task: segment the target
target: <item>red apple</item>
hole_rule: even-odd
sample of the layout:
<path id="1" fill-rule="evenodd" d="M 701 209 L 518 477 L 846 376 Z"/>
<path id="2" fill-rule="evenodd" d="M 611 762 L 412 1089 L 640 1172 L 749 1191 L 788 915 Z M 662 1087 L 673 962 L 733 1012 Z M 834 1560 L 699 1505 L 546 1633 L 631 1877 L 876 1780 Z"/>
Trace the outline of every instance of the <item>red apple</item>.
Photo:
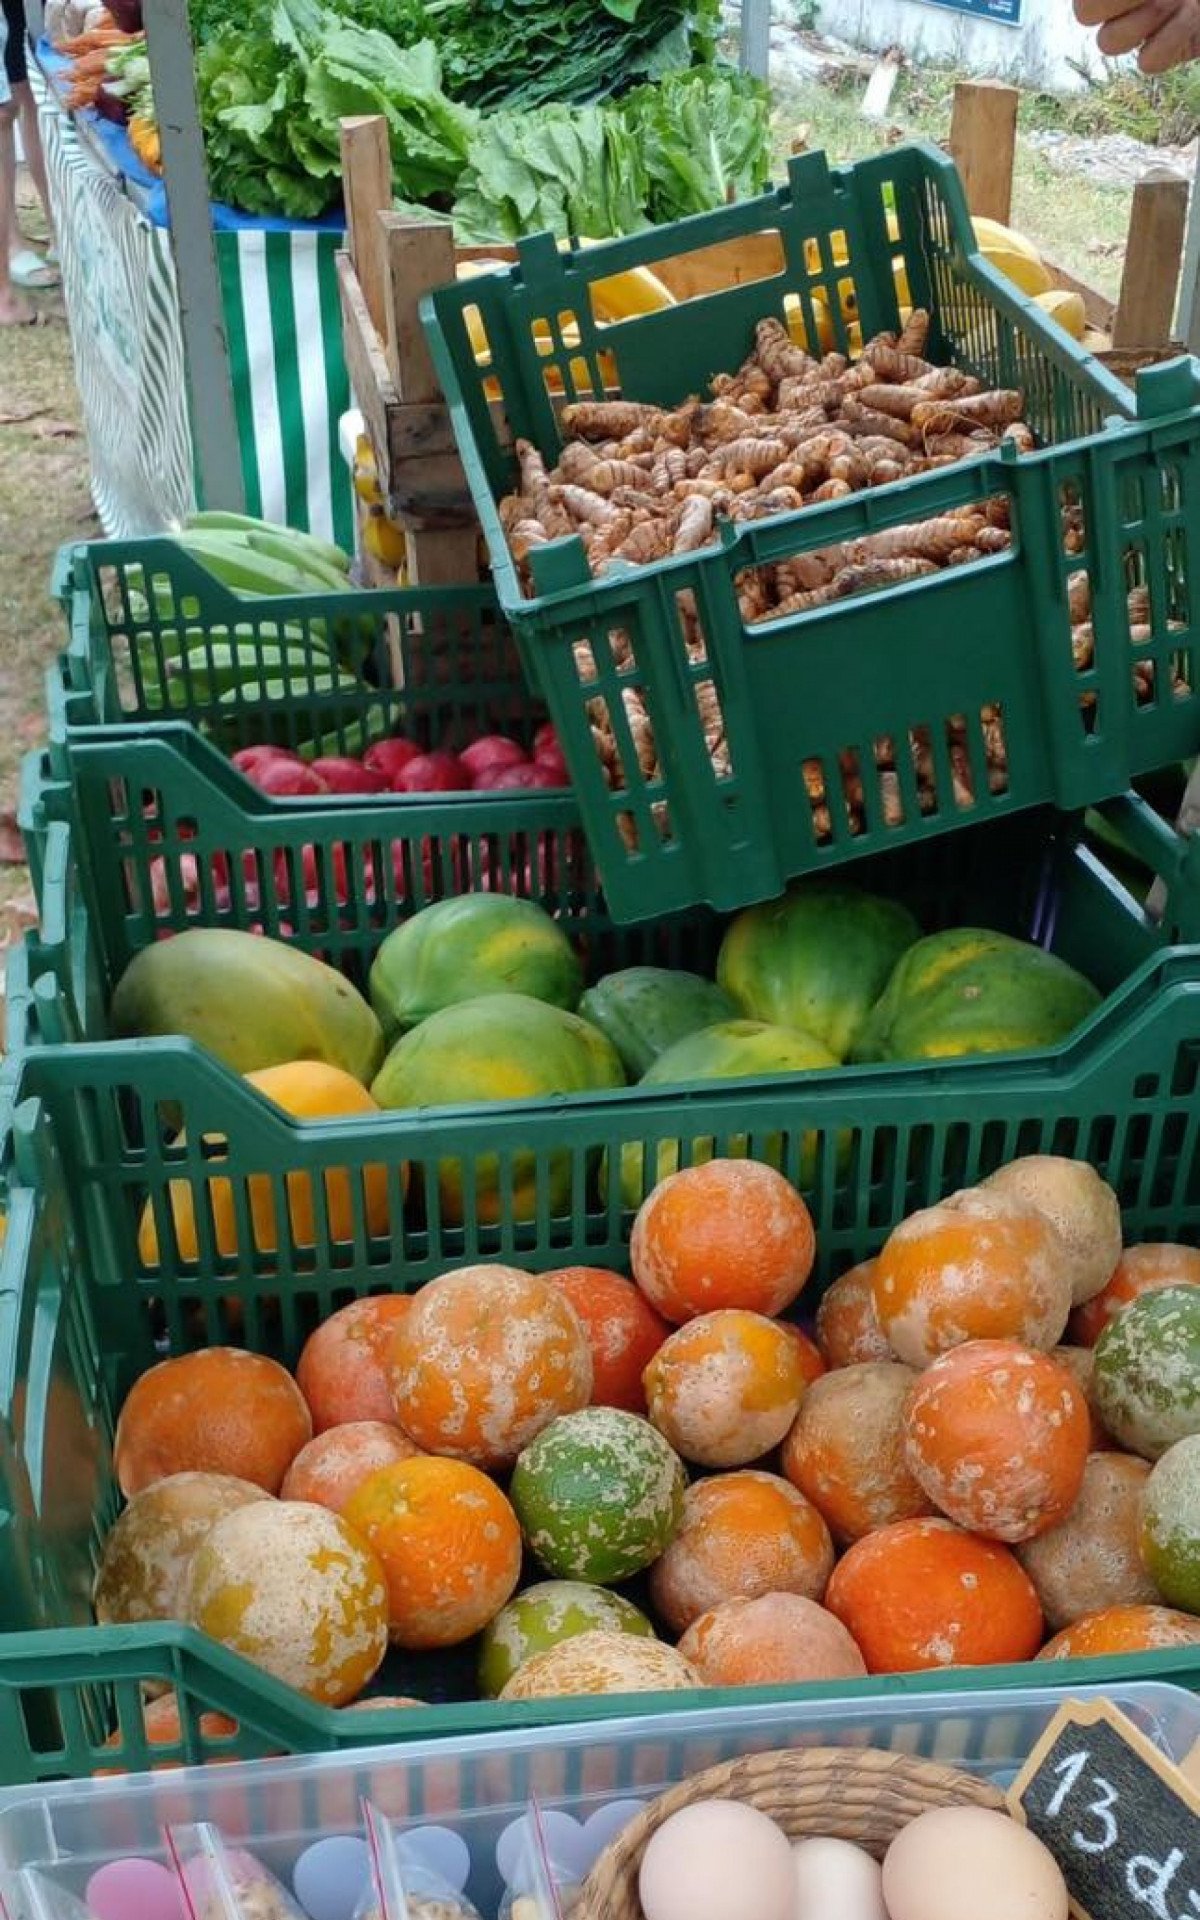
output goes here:
<path id="1" fill-rule="evenodd" d="M 275 797 L 309 797 L 330 791 L 321 776 L 301 761 L 278 758 L 259 765 L 253 777 L 256 784 L 262 792 Z"/>
<path id="2" fill-rule="evenodd" d="M 240 749 L 231 756 L 232 765 L 249 778 L 255 778 L 258 768 L 278 759 L 298 763 L 299 756 L 289 751 L 267 743 L 262 743 Z"/>
<path id="3" fill-rule="evenodd" d="M 555 771 L 539 762 L 496 768 L 481 775 L 475 785 L 475 792 L 492 792 L 506 790 L 524 790 L 558 788 L 563 784 Z"/>
<path id="4" fill-rule="evenodd" d="M 393 785 L 395 791 L 410 793 L 468 791 L 472 784 L 469 772 L 457 755 L 445 752 L 432 752 L 410 760 L 395 779 Z"/>
<path id="5" fill-rule="evenodd" d="M 422 755 L 422 749 L 415 743 L 402 737 L 395 737 L 375 743 L 362 755 L 362 764 L 367 771 L 380 774 L 388 786 L 394 786 L 399 774 L 407 764 Z"/>
<path id="6" fill-rule="evenodd" d="M 470 773 L 473 780 L 477 780 L 484 773 L 501 767 L 527 764 L 528 756 L 518 744 L 505 736 L 491 735 L 478 738 L 463 750 L 459 757 Z"/>
<path id="7" fill-rule="evenodd" d="M 329 792 L 347 794 L 370 794 L 387 790 L 389 783 L 387 776 L 379 770 L 349 757 L 331 756 L 316 759 L 311 764 L 312 770 L 323 780 Z"/>

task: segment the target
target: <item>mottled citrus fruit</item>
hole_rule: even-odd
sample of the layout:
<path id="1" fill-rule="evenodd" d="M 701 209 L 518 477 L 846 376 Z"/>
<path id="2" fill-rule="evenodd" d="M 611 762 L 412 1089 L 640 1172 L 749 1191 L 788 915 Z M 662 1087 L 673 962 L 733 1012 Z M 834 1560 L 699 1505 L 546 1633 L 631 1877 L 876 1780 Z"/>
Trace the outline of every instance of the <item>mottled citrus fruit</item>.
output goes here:
<path id="1" fill-rule="evenodd" d="M 1159 1597 L 1143 1562 L 1141 1548 L 1143 1499 L 1151 1470 L 1148 1463 L 1134 1456 L 1103 1451 L 1089 1456 L 1079 1496 L 1068 1515 L 1056 1527 L 1017 1547 L 1017 1556 L 1036 1588 L 1049 1631 L 1056 1632 L 1087 1613 L 1111 1606 L 1152 1603 Z"/>
<path id="2" fill-rule="evenodd" d="M 596 1631 L 655 1639 L 652 1622 L 631 1602 L 605 1588 L 579 1581 L 547 1581 L 528 1587 L 508 1602 L 485 1629 L 480 1646 L 479 1677 L 481 1694 L 491 1699 L 501 1694 L 513 1676 L 527 1661 L 568 1639 Z"/>
<path id="3" fill-rule="evenodd" d="M 806 1386 L 800 1355 L 787 1329 L 759 1314 L 734 1308 L 702 1315 L 676 1330 L 648 1364 L 644 1378 L 649 1418 L 684 1459 L 709 1468 L 735 1467 L 760 1459 L 782 1440 L 796 1416 Z"/>
<path id="4" fill-rule="evenodd" d="M 100 1625 L 157 1620 L 182 1620 L 187 1576 L 194 1553 L 216 1520 L 239 1507 L 269 1498 L 263 1489 L 239 1478 L 218 1474 L 191 1472 L 169 1476 L 136 1495 L 108 1533 L 94 1587 L 93 1606 Z"/>
<path id="5" fill-rule="evenodd" d="M 352 1302 L 331 1315 L 307 1340 L 296 1368 L 296 1379 L 311 1410 L 314 1434 L 350 1422 L 373 1421 L 396 1425 L 396 1415 L 391 1383 L 390 1360 L 395 1331 L 412 1306 L 409 1295 L 377 1295 Z"/>
<path id="6" fill-rule="evenodd" d="M 666 1548 L 681 1523 L 686 1479 L 681 1461 L 664 1437 L 647 1421 L 619 1409 L 591 1408 L 558 1418 L 533 1441 L 518 1460 L 509 1491 L 527 1543 L 542 1566 L 555 1577 L 608 1584 L 624 1581 L 650 1565 Z"/>
<path id="7" fill-rule="evenodd" d="M 491 1479 L 466 1461 L 420 1456 L 383 1468 L 359 1487 L 346 1506 L 344 1520 L 376 1553 L 387 1580 L 389 1630 L 394 1643 L 414 1649 L 454 1646 L 472 1636 L 493 1619 L 515 1590 L 521 1570 L 521 1534 L 510 1503 Z"/>
<path id="8" fill-rule="evenodd" d="M 696 1619 L 681 1638 L 678 1651 L 697 1669 L 706 1685 L 721 1687 L 780 1685 L 864 1677 L 866 1670 L 861 1653 L 849 1631 L 828 1611 L 814 1601 L 794 1593 L 772 1593 L 757 1597 L 729 1599 Z"/>
<path id="9" fill-rule="evenodd" d="M 1097 1408 L 1104 1423 L 1120 1446 L 1154 1460 L 1180 1439 L 1200 1430 L 1200 1289 L 1188 1285 L 1145 1292 L 1112 1321 L 1097 1343 L 1095 1351 L 1094 1393 Z"/>
<path id="10" fill-rule="evenodd" d="M 1010 1341 L 975 1341 L 944 1354 L 919 1377 L 910 1394 L 905 1415 L 905 1454 L 909 1469 L 926 1494 L 945 1515 L 970 1531 L 1009 1543 L 1028 1540 L 1058 1524 L 1071 1511 L 1081 1488 L 1090 1442 L 1090 1421 L 1086 1401 L 1071 1373 L 1050 1357 Z"/>
<path id="11" fill-rule="evenodd" d="M 368 1091 L 344 1069 L 309 1058 L 246 1073 L 246 1081 L 287 1114 L 302 1119 L 374 1115 L 381 1110 Z M 360 1170 L 334 1166 L 323 1174 L 326 1227 L 321 1226 L 321 1241 L 347 1242 L 354 1239 L 356 1195 L 367 1232 L 374 1237 L 388 1234 L 390 1223 L 387 1167 L 379 1163 Z M 207 1174 L 200 1189 L 218 1252 L 227 1256 L 242 1252 L 236 1198 L 243 1184 Z M 244 1183 L 249 1211 L 251 1246 L 243 1250 L 277 1251 L 281 1239 L 273 1178 L 259 1173 Z M 289 1234 L 296 1246 L 310 1248 L 318 1244 L 317 1207 L 313 1174 L 296 1169 L 286 1175 Z M 169 1187 L 174 1232 L 181 1256 L 190 1262 L 198 1259 L 199 1237 L 194 1190 L 189 1183 L 173 1179 Z M 157 1225 L 151 1203 L 147 1203 L 139 1234 L 139 1252 L 145 1266 L 160 1265 Z M 222 1135 L 206 1135 L 206 1152 L 210 1163 L 217 1166 L 228 1151 Z"/>
<path id="12" fill-rule="evenodd" d="M 984 1189 L 1030 1203 L 1047 1216 L 1058 1230 L 1070 1262 L 1073 1304 L 1077 1306 L 1099 1295 L 1111 1280 L 1122 1254 L 1122 1225 L 1118 1195 L 1087 1162 L 1052 1155 L 1035 1155 L 1021 1158 L 1000 1169 L 983 1182 Z"/>
<path id="13" fill-rule="evenodd" d="M 1200 1435 L 1191 1435 L 1174 1444 L 1154 1465 L 1145 1493 L 1143 1529 L 1141 1543 L 1146 1565 L 1160 1596 L 1171 1605 L 1200 1615 Z"/>
<path id="14" fill-rule="evenodd" d="M 880 1327 L 900 1359 L 920 1369 L 941 1353 L 974 1339 L 1010 1339 L 1047 1350 L 1060 1342 L 1071 1306 L 1070 1264 L 1062 1238 L 1050 1220 L 1031 1205 L 998 1193 L 972 1189 L 909 1217 L 890 1236 L 877 1261 L 872 1287 Z"/>
<path id="15" fill-rule="evenodd" d="M 1032 1658 L 1042 1641 L 1043 1623 L 1035 1588 L 1009 1549 L 994 1541 L 979 1538 L 938 1517 L 902 1521 L 866 1536 L 850 1548 L 835 1570 L 826 1593 L 826 1606 L 842 1620 L 854 1636 L 872 1674 L 1015 1662 Z"/>
<path id="16" fill-rule="evenodd" d="M 825 1360 L 815 1341 L 801 1329 L 788 1322 L 779 1322 L 795 1346 L 805 1386 L 824 1376 L 828 1368 Z"/>
<path id="17" fill-rule="evenodd" d="M 1200 1644 L 1200 1618 L 1159 1604 L 1111 1607 L 1082 1616 L 1047 1642 L 1037 1658 L 1047 1660 L 1120 1656 L 1132 1653 L 1161 1651 Z"/>
<path id="18" fill-rule="evenodd" d="M 591 1349 L 593 1369 L 592 1404 L 614 1406 L 642 1415 L 647 1411 L 642 1376 L 645 1367 L 671 1331 L 670 1324 L 659 1315 L 633 1282 L 610 1270 L 577 1266 L 546 1273 L 545 1278 L 564 1294 L 580 1318 Z"/>
<path id="19" fill-rule="evenodd" d="M 655 1609 L 673 1633 L 682 1633 L 697 1617 L 733 1597 L 756 1597 L 770 1592 L 793 1592 L 820 1601 L 835 1560 L 828 1528 L 814 1506 L 783 1477 L 746 1469 L 701 1480 L 686 1490 L 681 1528 L 650 1572 L 650 1594 Z"/>
<path id="20" fill-rule="evenodd" d="M 187 1622 L 317 1702 L 341 1706 L 361 1692 L 380 1665 L 387 1647 L 387 1595 L 382 1566 L 366 1544 L 338 1517 L 317 1505 L 273 1501 L 246 1506 L 216 1522 L 193 1558 L 188 1585 Z"/>
<path id="21" fill-rule="evenodd" d="M 1067 1338 L 1080 1345 L 1093 1346 L 1110 1322 L 1133 1301 L 1145 1293 L 1182 1285 L 1200 1286 L 1200 1248 L 1175 1243 L 1148 1243 L 1126 1249 L 1103 1291 L 1072 1313 Z"/>
<path id="22" fill-rule="evenodd" d="M 115 1467 L 121 1490 L 128 1499 L 167 1476 L 190 1471 L 231 1475 L 276 1493 L 292 1460 L 311 1436 L 311 1421 L 305 1400 L 287 1370 L 269 1358 L 231 1347 L 216 1347 L 159 1362 L 136 1381 L 121 1409 L 114 1445 Z"/>
<path id="23" fill-rule="evenodd" d="M 696 1671 L 678 1651 L 659 1642 L 602 1630 L 594 1630 L 559 1643 L 527 1661 L 507 1683 L 500 1697 L 506 1701 L 566 1696 L 685 1691 L 704 1685 Z"/>
<path id="24" fill-rule="evenodd" d="M 480 1265 L 454 1270 L 429 1283 L 413 1298 L 412 1309 L 399 1325 L 392 1348 L 392 1383 L 396 1415 L 403 1429 L 426 1451 L 458 1458 L 490 1471 L 510 1467 L 524 1447 L 557 1416 L 586 1406 L 592 1391 L 591 1349 L 583 1325 L 564 1294 L 545 1279 L 505 1266 Z"/>
<path id="25" fill-rule="evenodd" d="M 383 1467 L 414 1456 L 420 1451 L 399 1428 L 372 1420 L 338 1426 L 315 1436 L 294 1459 L 279 1493 L 286 1500 L 314 1502 L 340 1514 L 359 1485 Z"/>
<path id="26" fill-rule="evenodd" d="M 835 1369 L 863 1362 L 892 1360 L 897 1356 L 880 1326 L 876 1310 L 874 1291 L 875 1260 L 868 1260 L 848 1270 L 827 1289 L 817 1309 L 816 1318 L 817 1341 L 829 1367 Z"/>
<path id="27" fill-rule="evenodd" d="M 932 1512 L 934 1507 L 908 1468 L 905 1452 L 905 1407 L 917 1374 L 895 1360 L 859 1363 L 836 1369 L 808 1388 L 784 1445 L 781 1465 L 786 1476 L 822 1514 L 837 1541 L 843 1545 L 896 1521 Z"/>
<path id="28" fill-rule="evenodd" d="M 215 1711 L 203 1711 L 193 1715 L 193 1722 L 200 1741 L 200 1751 L 189 1751 L 186 1744 L 178 1696 L 172 1691 L 144 1703 L 141 1709 L 145 1742 L 152 1747 L 179 1748 L 179 1757 L 153 1762 L 150 1771 L 173 1770 L 202 1759 L 220 1765 L 221 1760 L 205 1751 L 209 1743 L 217 1744 L 230 1739 L 238 1733 L 237 1722 Z M 114 1751 L 124 1749 L 124 1737 L 119 1729 L 105 1741 L 105 1748 Z M 96 1778 L 108 1778 L 121 1769 L 97 1769 Z M 129 1754 L 130 1770 L 140 1767 L 140 1761 Z"/>
<path id="29" fill-rule="evenodd" d="M 1095 1356 L 1092 1348 L 1061 1345 L 1051 1349 L 1051 1357 L 1068 1370 L 1083 1393 L 1088 1408 L 1090 1427 L 1090 1452 L 1112 1451 L 1114 1443 L 1100 1417 L 1095 1397 Z"/>
<path id="30" fill-rule="evenodd" d="M 773 1317 L 797 1299 L 812 1270 L 816 1241 L 808 1208 L 794 1188 L 774 1169 L 754 1161 L 718 1159 L 680 1171 L 660 1183 L 643 1203 L 633 1226 L 630 1253 L 635 1280 L 657 1310 L 676 1324 L 715 1310 L 738 1307 Z"/>

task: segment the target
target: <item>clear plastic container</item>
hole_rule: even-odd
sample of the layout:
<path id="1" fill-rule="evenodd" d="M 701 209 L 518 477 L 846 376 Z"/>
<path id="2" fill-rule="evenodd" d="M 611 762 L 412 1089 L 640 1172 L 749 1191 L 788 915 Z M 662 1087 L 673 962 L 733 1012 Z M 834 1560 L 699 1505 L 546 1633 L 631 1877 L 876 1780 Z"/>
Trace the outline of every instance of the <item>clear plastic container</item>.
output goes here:
<path id="1" fill-rule="evenodd" d="M 922 1755 L 1007 1784 L 1062 1703 L 1062 1692 L 1040 1689 L 946 1692 L 928 1697 L 867 1696 L 806 1710 L 786 1703 L 675 1714 L 372 1749 L 14 1789 L 0 1795 L 0 1871 L 34 1867 L 79 1899 L 100 1867 L 131 1857 L 169 1864 L 164 1830 L 182 1823 L 211 1822 L 229 1846 L 247 1848 L 290 1889 L 296 1862 L 316 1841 L 336 1835 L 362 1835 L 364 1801 L 392 1821 L 449 1828 L 463 1839 L 472 1859 L 466 1890 L 486 1920 L 495 1920 L 506 1890 L 496 1862 L 497 1840 L 532 1800 L 585 1821 L 616 1800 L 645 1799 L 712 1764 L 747 1752 L 810 1746 L 873 1746 Z M 1200 1699 L 1178 1688 L 1153 1682 L 1078 1689 L 1080 1697 L 1103 1695 L 1130 1718 L 1172 1761 L 1183 1761 L 1200 1739 Z"/>

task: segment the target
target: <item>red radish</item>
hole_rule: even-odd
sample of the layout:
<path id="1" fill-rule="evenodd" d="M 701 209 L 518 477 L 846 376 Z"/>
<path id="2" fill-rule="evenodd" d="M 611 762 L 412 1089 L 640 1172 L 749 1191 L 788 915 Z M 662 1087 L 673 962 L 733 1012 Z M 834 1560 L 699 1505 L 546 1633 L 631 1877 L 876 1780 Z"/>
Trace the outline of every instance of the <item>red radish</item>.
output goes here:
<path id="1" fill-rule="evenodd" d="M 299 756 L 289 751 L 270 744 L 263 743 L 246 747 L 232 755 L 232 765 L 250 778 L 254 778 L 257 769 L 273 760 L 281 759 L 290 762 L 299 762 Z"/>
<path id="2" fill-rule="evenodd" d="M 327 785 L 312 768 L 299 761 L 275 759 L 257 768 L 253 777 L 256 784 L 262 792 L 275 797 L 308 797 L 329 792 Z"/>
<path id="3" fill-rule="evenodd" d="M 540 747 L 535 755 L 535 764 L 548 770 L 555 775 L 555 784 L 568 787 L 571 783 L 570 771 L 560 746 L 555 742 Z"/>
<path id="4" fill-rule="evenodd" d="M 555 727 L 552 722 L 547 721 L 538 727 L 535 733 L 533 741 L 533 757 L 536 759 L 541 757 L 545 749 L 558 746 L 558 739 Z"/>
<path id="5" fill-rule="evenodd" d="M 387 790 L 390 781 L 380 770 L 367 767 L 363 762 L 347 757 L 331 756 L 316 759 L 311 763 L 312 769 L 323 781 L 329 792 L 350 794 L 375 793 Z"/>
<path id="6" fill-rule="evenodd" d="M 410 793 L 466 791 L 471 788 L 472 781 L 468 770 L 456 755 L 445 752 L 434 752 L 411 759 L 392 783 L 395 791 Z"/>
<path id="7" fill-rule="evenodd" d="M 560 788 L 563 783 L 554 770 L 539 762 L 496 768 L 481 775 L 476 782 L 474 791 L 483 792 Z"/>
<path id="8" fill-rule="evenodd" d="M 367 771 L 380 774 L 388 786 L 395 786 L 398 775 L 407 764 L 422 755 L 422 749 L 415 743 L 402 737 L 395 737 L 375 743 L 362 755 L 362 764 Z"/>
<path id="9" fill-rule="evenodd" d="M 473 780 L 478 780 L 483 773 L 502 767 L 528 764 L 528 756 L 518 744 L 504 736 L 492 735 L 479 738 L 463 749 L 459 757 L 470 773 Z"/>

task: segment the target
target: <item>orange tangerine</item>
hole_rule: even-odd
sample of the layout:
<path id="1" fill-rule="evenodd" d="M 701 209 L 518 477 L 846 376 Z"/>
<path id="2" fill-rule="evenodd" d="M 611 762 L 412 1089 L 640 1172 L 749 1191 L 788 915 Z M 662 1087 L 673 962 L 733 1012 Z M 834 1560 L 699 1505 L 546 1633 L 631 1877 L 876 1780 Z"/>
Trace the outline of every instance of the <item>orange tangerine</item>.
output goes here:
<path id="1" fill-rule="evenodd" d="M 933 1512 L 932 1504 L 912 1475 L 905 1456 L 905 1411 L 910 1390 L 919 1376 L 895 1360 L 859 1363 L 834 1370 L 808 1388 L 783 1448 L 782 1471 L 824 1517 L 837 1541 L 843 1545 L 896 1521 Z"/>
<path id="2" fill-rule="evenodd" d="M 737 1308 L 708 1313 L 676 1329 L 647 1366 L 644 1377 L 650 1420 L 684 1459 L 712 1468 L 741 1466 L 761 1458 L 783 1438 L 794 1420 L 806 1386 L 800 1351 L 787 1329 L 762 1315 Z"/>
<path id="3" fill-rule="evenodd" d="M 1093 1453 L 1087 1461 L 1080 1494 L 1070 1512 L 1056 1527 L 1017 1547 L 1017 1556 L 1036 1587 L 1049 1630 L 1056 1632 L 1088 1614 L 1112 1607 L 1157 1603 L 1159 1595 L 1142 1561 L 1141 1540 L 1145 1488 L 1151 1472 L 1150 1464 L 1138 1457 L 1114 1452 Z"/>
<path id="4" fill-rule="evenodd" d="M 274 1360 L 236 1348 L 216 1347 L 159 1362 L 136 1381 L 121 1409 L 114 1444 L 114 1464 L 121 1490 L 128 1499 L 167 1476 L 187 1471 L 230 1475 L 276 1494 L 293 1459 L 311 1436 L 311 1419 L 302 1394 L 291 1376 Z"/>
<path id="5" fill-rule="evenodd" d="M 1200 1248 L 1175 1243 L 1147 1243 L 1126 1249 L 1103 1291 L 1072 1312 L 1067 1338 L 1081 1346 L 1092 1347 L 1113 1318 L 1143 1293 L 1183 1285 L 1200 1285 Z"/>
<path id="6" fill-rule="evenodd" d="M 788 1181 L 774 1169 L 750 1160 L 716 1159 L 675 1173 L 660 1183 L 643 1203 L 633 1226 L 630 1250 L 634 1278 L 655 1308 L 669 1320 L 678 1323 L 715 1310 L 734 1307 L 774 1317 L 796 1300 L 812 1272 L 816 1241 L 808 1207 Z"/>
<path id="7" fill-rule="evenodd" d="M 296 1379 L 310 1408 L 315 1434 L 349 1422 L 376 1421 L 397 1424 L 390 1375 L 391 1350 L 396 1329 L 411 1308 L 411 1296 L 387 1293 L 353 1301 L 331 1315 L 307 1339 L 296 1368 Z"/>
<path id="8" fill-rule="evenodd" d="M 1165 1606 L 1149 1604 L 1110 1607 L 1080 1617 L 1048 1641 L 1037 1658 L 1044 1660 L 1121 1656 L 1132 1653 L 1161 1651 L 1200 1643 L 1200 1618 Z"/>
<path id="9" fill-rule="evenodd" d="M 806 1597 L 786 1592 L 730 1599 L 693 1621 L 679 1642 L 679 1653 L 698 1671 L 705 1685 L 727 1687 L 797 1684 L 866 1676 L 866 1665 L 853 1637 L 832 1613 Z"/>
<path id="10" fill-rule="evenodd" d="M 633 1282 L 608 1269 L 574 1266 L 547 1273 L 544 1277 L 564 1294 L 581 1320 L 591 1348 L 593 1368 L 592 1405 L 614 1407 L 643 1416 L 646 1410 L 642 1373 L 671 1330 L 670 1324 L 657 1313 Z"/>
<path id="11" fill-rule="evenodd" d="M 281 1499 L 314 1503 L 340 1514 L 357 1487 L 383 1467 L 419 1454 L 419 1450 L 399 1428 L 380 1422 L 368 1421 L 341 1425 L 316 1436 L 296 1455 L 279 1491 Z"/>
<path id="12" fill-rule="evenodd" d="M 504 1265 L 480 1265 L 454 1270 L 429 1283 L 416 1296 L 394 1339 L 391 1364 L 394 1404 L 401 1427 L 426 1451 L 462 1459 L 487 1470 L 508 1468 L 536 1435 L 558 1417 L 588 1405 L 593 1383 L 591 1350 L 583 1323 L 563 1293 L 547 1280 Z"/>
<path id="13" fill-rule="evenodd" d="M 344 1520 L 373 1549 L 384 1569 L 388 1591 L 389 1630 L 394 1643 L 412 1650 L 455 1646 L 486 1627 L 512 1595 L 520 1577 L 522 1553 L 521 1529 L 509 1501 L 491 1479 L 470 1464 L 459 1460 L 420 1456 L 383 1468 L 359 1487 L 346 1506 Z"/>
<path id="14" fill-rule="evenodd" d="M 702 1614 L 729 1599 L 787 1591 L 820 1601 L 833 1566 L 833 1547 L 827 1526 L 813 1505 L 786 1480 L 767 1472 L 744 1470 L 700 1480 L 685 1492 L 682 1527 L 650 1572 L 650 1591 L 653 1605 L 672 1632 L 681 1633 Z"/>
<path id="15" fill-rule="evenodd" d="M 827 1289 L 817 1309 L 816 1318 L 817 1342 L 828 1366 L 834 1369 L 865 1362 L 893 1360 L 896 1356 L 880 1326 L 876 1310 L 873 1284 L 877 1262 L 872 1259 L 851 1268 Z"/>

